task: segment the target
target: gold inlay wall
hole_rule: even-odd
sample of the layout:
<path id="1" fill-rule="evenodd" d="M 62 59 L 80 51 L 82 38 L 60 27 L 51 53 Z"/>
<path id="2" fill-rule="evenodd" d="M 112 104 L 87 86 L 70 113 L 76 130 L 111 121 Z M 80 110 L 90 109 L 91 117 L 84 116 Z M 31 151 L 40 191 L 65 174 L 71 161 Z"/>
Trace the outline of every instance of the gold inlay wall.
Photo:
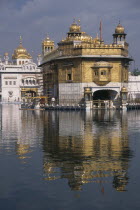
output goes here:
<path id="1" fill-rule="evenodd" d="M 68 68 L 67 66 L 65 67 L 61 64 L 64 64 L 60 62 L 58 65 L 59 72 L 58 77 L 59 84 L 60 83 L 65 83 L 66 81 L 67 74 L 71 72 L 73 76 L 73 82 L 91 82 L 95 81 L 96 83 L 96 77 L 98 81 L 98 79 L 99 77 L 100 76 L 100 78 L 106 78 L 106 81 L 111 80 L 112 82 L 116 82 L 127 81 L 128 79 L 127 69 L 123 67 L 122 68 L 122 63 L 119 61 L 114 62 L 110 62 L 108 63 L 112 66 L 111 68 L 105 67 L 99 67 L 98 69 L 98 73 L 100 73 L 100 75 L 99 76 L 96 76 L 95 74 L 95 70 L 94 65 L 97 63 L 94 61 L 84 61 L 80 62 L 76 61 L 73 61 L 73 66 L 72 66 Z M 106 76 L 102 75 L 101 74 L 102 71 L 106 71 Z"/>
<path id="2" fill-rule="evenodd" d="M 50 52 L 44 56 L 43 63 L 43 69 L 47 79 L 48 75 L 50 79 L 49 83 L 53 83 L 55 84 L 71 82 L 76 83 L 89 83 L 93 82 L 100 86 L 101 85 L 105 85 L 110 82 L 119 82 L 119 83 L 128 81 L 128 75 L 129 61 L 132 60 L 128 58 L 128 44 L 125 40 L 126 35 L 124 28 L 120 24 L 116 27 L 115 31 L 117 31 L 113 35 L 115 41 L 118 41 L 110 44 L 105 44 L 103 40 L 98 37 L 93 38 L 84 32 L 81 31 L 81 27 L 75 23 L 70 26 L 69 32 L 67 33 L 67 37 L 58 43 L 58 47 Z M 44 47 L 45 43 L 54 45 L 54 42 L 47 39 L 47 42 L 44 41 Z M 52 69 L 52 63 L 56 67 Z M 68 81 L 68 78 L 71 78 L 72 81 Z M 123 34 L 117 34 L 119 30 L 119 32 Z M 106 63 L 102 63 L 104 60 Z"/>

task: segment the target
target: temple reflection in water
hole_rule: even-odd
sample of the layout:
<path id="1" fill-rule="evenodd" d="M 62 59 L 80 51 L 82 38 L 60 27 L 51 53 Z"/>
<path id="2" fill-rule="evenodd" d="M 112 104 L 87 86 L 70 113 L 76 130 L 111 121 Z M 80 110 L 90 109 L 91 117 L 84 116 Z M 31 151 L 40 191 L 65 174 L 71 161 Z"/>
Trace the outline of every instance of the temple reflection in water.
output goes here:
<path id="1" fill-rule="evenodd" d="M 115 189 L 119 191 L 125 191 L 128 181 L 128 177 L 127 173 L 130 155 L 130 152 L 128 138 L 128 134 L 127 115 L 114 112 L 105 112 L 100 110 L 92 113 L 88 113 L 62 112 L 51 112 L 45 113 L 45 122 L 46 124 L 44 130 L 45 134 L 44 147 L 45 154 L 44 155 L 44 173 L 46 174 L 45 179 L 47 180 L 51 180 L 63 178 L 67 179 L 69 185 L 72 190 L 81 190 L 83 184 L 93 182 L 98 183 L 102 185 L 101 190 L 104 191 L 103 183 L 109 182 L 108 178 L 112 177 L 112 184 Z"/>
<path id="2" fill-rule="evenodd" d="M 12 148 L 16 153 L 19 159 L 24 159 L 28 158 L 30 153 L 31 153 L 32 147 L 42 143 L 43 135 L 43 121 L 42 117 L 39 112 L 35 112 L 31 111 L 30 112 L 26 111 L 20 111 L 18 105 L 10 105 L 4 104 L 6 105 L 1 106 L 1 112 L 2 132 L 2 136 L 0 144 L 4 147 L 3 148 L 10 152 L 11 152 Z"/>
<path id="3" fill-rule="evenodd" d="M 5 105 L 1 107 L 1 133 L 0 148 L 8 152 L 12 152 L 16 154 L 17 158 L 24 160 L 24 164 L 30 161 L 29 157 L 32 157 L 32 153 L 39 148 L 42 154 L 43 161 L 41 160 L 43 171 L 42 178 L 45 182 L 60 179 L 66 179 L 71 190 L 82 190 L 85 183 L 94 183 L 98 184 L 102 192 L 104 192 L 105 185 L 110 183 L 117 191 L 123 191 L 127 190 L 126 186 L 129 180 L 128 173 L 129 162 L 131 158 L 132 152 L 130 148 L 128 136 L 129 125 L 128 117 L 129 115 L 124 112 L 96 110 L 95 112 L 70 112 L 64 111 L 60 112 L 52 111 L 21 111 L 18 106 L 12 105 Z"/>

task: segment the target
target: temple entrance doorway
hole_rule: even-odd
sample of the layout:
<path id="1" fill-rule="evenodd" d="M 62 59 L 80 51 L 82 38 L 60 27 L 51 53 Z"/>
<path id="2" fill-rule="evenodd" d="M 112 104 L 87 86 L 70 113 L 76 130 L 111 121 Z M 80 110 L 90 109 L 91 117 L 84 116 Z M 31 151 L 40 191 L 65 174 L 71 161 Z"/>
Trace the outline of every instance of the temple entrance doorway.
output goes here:
<path id="1" fill-rule="evenodd" d="M 114 101 L 118 93 L 116 92 L 118 91 L 110 90 L 98 90 L 94 92 L 93 95 L 93 107 L 96 108 L 113 108 L 114 106 Z"/>
<path id="2" fill-rule="evenodd" d="M 30 103 L 30 102 L 34 101 L 34 97 L 38 96 L 37 95 L 36 91 L 32 90 L 22 90 L 21 93 L 21 100 L 24 102 Z"/>
<path id="3" fill-rule="evenodd" d="M 25 95 L 27 96 L 25 97 L 36 97 L 36 92 L 34 91 L 26 91 Z"/>
<path id="4" fill-rule="evenodd" d="M 114 100 L 117 94 L 117 91 L 111 90 L 97 90 L 99 91 L 95 91 L 93 95 L 93 100 Z"/>

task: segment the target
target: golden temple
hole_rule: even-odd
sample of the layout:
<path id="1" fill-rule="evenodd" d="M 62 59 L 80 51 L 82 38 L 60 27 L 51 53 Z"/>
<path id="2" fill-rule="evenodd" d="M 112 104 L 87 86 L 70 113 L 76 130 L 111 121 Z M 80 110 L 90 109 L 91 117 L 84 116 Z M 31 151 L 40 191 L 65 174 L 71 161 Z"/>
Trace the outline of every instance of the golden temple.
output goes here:
<path id="1" fill-rule="evenodd" d="M 102 36 L 98 37 L 98 35 L 94 38 L 81 30 L 81 25 L 75 21 L 70 25 L 66 38 L 62 39 L 58 44 L 58 48 L 54 46 L 54 42 L 48 38 L 42 44 L 43 63 L 40 65 L 43 67 L 44 77 L 44 88 L 45 94 L 49 97 L 55 97 L 58 104 L 67 104 L 74 103 L 81 104 L 84 98 L 84 89 L 87 87 L 91 87 L 91 96 L 94 100 L 97 90 L 101 92 L 98 95 L 97 99 L 101 99 L 103 94 L 101 90 L 105 89 L 106 93 L 106 100 L 115 99 L 119 97 L 121 93 L 121 89 L 123 86 L 127 88 L 128 79 L 128 75 L 129 65 L 132 60 L 129 56 L 128 47 L 129 46 L 126 41 L 126 37 L 125 28 L 119 23 L 115 29 L 115 33 L 113 35 L 113 43 L 107 44 L 102 40 Z"/>

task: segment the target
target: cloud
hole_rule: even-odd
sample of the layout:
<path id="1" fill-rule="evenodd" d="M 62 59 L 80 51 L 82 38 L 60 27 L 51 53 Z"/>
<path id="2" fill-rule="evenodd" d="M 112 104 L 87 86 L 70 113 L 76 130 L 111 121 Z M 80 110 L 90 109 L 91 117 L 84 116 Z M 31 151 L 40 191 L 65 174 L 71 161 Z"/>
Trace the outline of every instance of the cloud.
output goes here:
<path id="1" fill-rule="evenodd" d="M 41 51 L 41 43 L 42 39 L 46 36 L 46 33 L 49 33 L 50 37 L 57 42 L 61 40 L 66 34 L 70 25 L 74 18 L 79 19 L 80 17 L 83 31 L 85 31 L 95 37 L 99 30 L 99 24 L 101 18 L 103 22 L 103 34 L 105 42 L 112 42 L 112 34 L 116 26 L 120 20 L 125 27 L 128 34 L 127 38 L 130 44 L 131 54 L 135 56 L 136 62 L 139 66 L 140 63 L 138 55 L 140 54 L 139 35 L 140 31 L 139 22 L 140 15 L 139 11 L 140 7 L 140 0 L 117 0 L 72 0 L 71 1 L 65 0 L 19 0 L 13 0 L 9 2 L 9 0 L 1 0 L 0 17 L 0 24 L 1 52 L 8 51 L 12 52 L 14 48 L 18 45 L 18 38 L 20 34 L 23 36 L 24 46 L 28 48 L 30 52 L 33 51 L 35 55 Z"/>

